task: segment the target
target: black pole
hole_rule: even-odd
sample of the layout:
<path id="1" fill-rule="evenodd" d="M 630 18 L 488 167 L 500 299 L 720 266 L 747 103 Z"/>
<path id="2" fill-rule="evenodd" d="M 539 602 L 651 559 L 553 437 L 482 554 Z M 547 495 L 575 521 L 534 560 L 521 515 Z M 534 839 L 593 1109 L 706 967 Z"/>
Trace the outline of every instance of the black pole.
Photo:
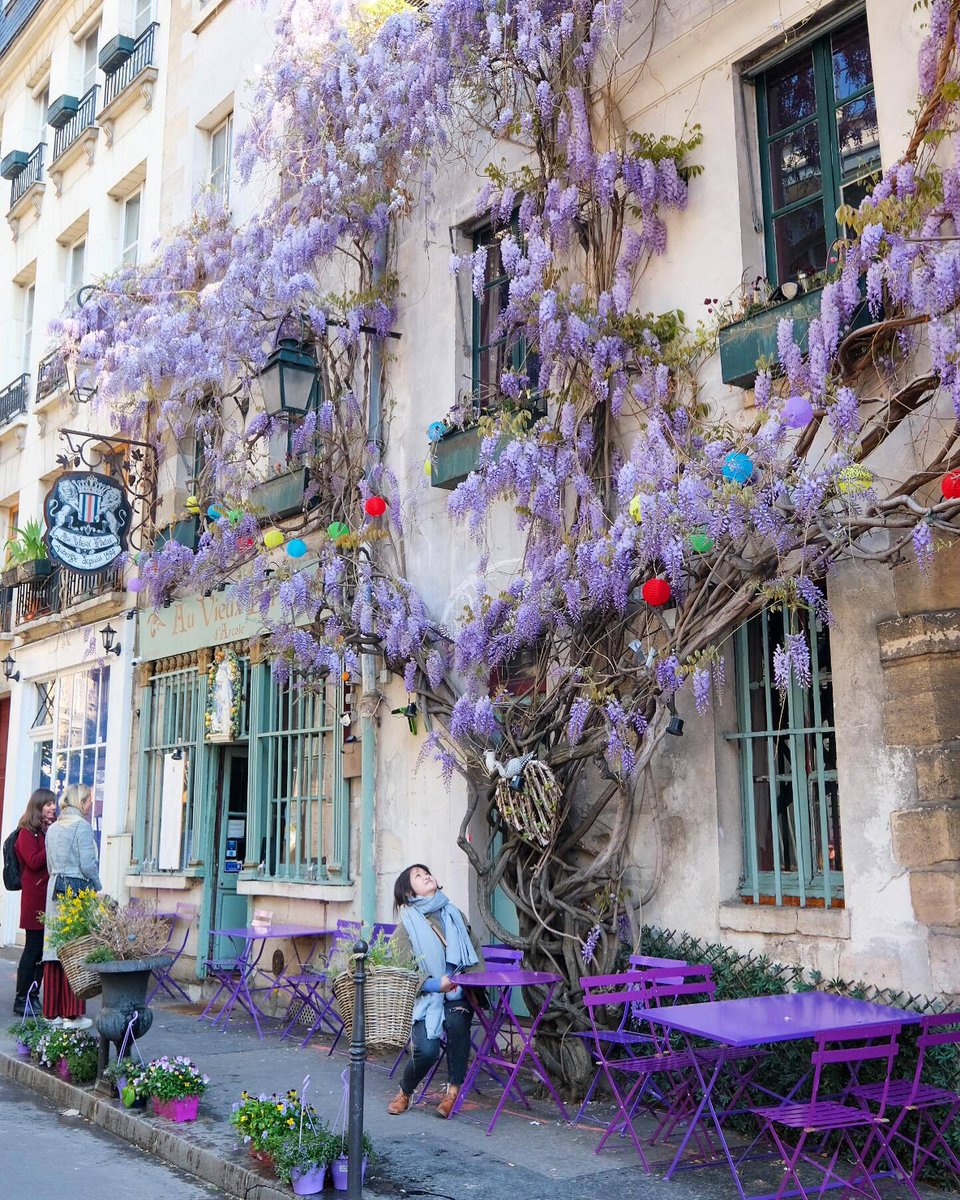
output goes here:
<path id="1" fill-rule="evenodd" d="M 347 1200 L 362 1200 L 362 1178 L 364 1107 L 364 1079 L 366 1052 L 365 1019 L 365 961 L 368 950 L 368 944 L 360 937 L 353 947 L 354 963 L 354 995 L 352 1037 L 350 1047 L 348 1137 L 348 1171 Z"/>

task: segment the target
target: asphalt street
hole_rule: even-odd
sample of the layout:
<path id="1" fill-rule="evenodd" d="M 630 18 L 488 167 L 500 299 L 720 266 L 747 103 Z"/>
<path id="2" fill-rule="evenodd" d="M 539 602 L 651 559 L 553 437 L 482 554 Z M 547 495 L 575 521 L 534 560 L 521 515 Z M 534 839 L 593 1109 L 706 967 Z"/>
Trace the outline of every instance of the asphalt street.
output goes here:
<path id="1" fill-rule="evenodd" d="M 217 1200 L 226 1194 L 166 1165 L 76 1116 L 65 1116 L 30 1091 L 0 1077 L 0 1200 L 22 1197 L 37 1200 L 103 1200 L 107 1197 L 135 1197 L 139 1200 Z"/>

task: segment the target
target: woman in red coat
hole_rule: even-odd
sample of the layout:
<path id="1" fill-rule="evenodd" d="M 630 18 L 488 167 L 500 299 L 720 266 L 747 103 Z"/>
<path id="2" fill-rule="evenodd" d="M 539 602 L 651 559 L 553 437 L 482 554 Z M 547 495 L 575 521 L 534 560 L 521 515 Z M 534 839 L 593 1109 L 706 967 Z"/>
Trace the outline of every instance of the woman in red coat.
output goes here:
<path id="1" fill-rule="evenodd" d="M 50 789 L 40 788 L 34 791 L 30 797 L 25 811 L 19 822 L 15 851 L 21 867 L 21 897 L 20 926 L 25 932 L 25 943 L 17 971 L 14 1013 L 22 1016 L 30 984 L 36 982 L 38 990 L 42 980 L 43 924 L 41 918 L 45 909 L 48 878 L 45 848 L 45 832 L 56 816 L 56 797 Z M 31 998 L 31 1005 L 39 1013 L 39 990 Z"/>

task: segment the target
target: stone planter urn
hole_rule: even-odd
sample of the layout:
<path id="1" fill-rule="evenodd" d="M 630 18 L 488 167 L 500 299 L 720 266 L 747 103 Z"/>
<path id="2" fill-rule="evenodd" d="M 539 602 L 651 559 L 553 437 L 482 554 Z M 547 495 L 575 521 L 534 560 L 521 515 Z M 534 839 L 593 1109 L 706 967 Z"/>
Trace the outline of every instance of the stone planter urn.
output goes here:
<path id="1" fill-rule="evenodd" d="M 97 1027 L 100 1034 L 100 1049 L 98 1069 L 98 1089 L 102 1082 L 102 1076 L 109 1058 L 109 1046 L 113 1042 L 118 1056 L 129 1024 L 136 1012 L 137 1019 L 133 1027 L 133 1036 L 139 1039 L 149 1031 L 153 1022 L 153 1013 L 147 1004 L 146 998 L 152 970 L 169 966 L 172 961 L 170 956 L 162 955 L 143 959 L 115 960 L 88 965 L 100 975 L 102 983 L 102 1006 L 97 1018 Z"/>

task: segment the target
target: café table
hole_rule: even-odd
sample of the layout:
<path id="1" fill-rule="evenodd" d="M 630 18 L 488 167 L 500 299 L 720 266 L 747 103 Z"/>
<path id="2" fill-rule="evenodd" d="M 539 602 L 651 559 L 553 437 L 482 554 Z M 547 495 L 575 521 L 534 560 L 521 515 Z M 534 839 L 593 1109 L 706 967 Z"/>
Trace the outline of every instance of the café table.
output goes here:
<path id="1" fill-rule="evenodd" d="M 681 1160 L 705 1113 L 709 1116 L 741 1200 L 748 1200 L 734 1156 L 723 1133 L 723 1117 L 714 1104 L 713 1093 L 728 1061 L 722 1051 L 809 1039 L 820 1033 L 832 1031 L 861 1032 L 868 1037 L 871 1029 L 894 1023 L 915 1024 L 921 1019 L 917 1013 L 825 992 L 807 992 L 685 1004 L 645 1010 L 645 1018 L 663 1028 L 681 1034 L 694 1059 L 694 1069 L 699 1089 L 699 1102 L 690 1117 L 685 1134 L 664 1177 L 669 1180 L 677 1170 L 695 1166 L 717 1165 L 715 1161 L 683 1164 Z M 715 1043 L 722 1050 L 707 1057 L 697 1055 L 695 1038 Z M 787 1096 L 776 1098 L 790 1100 L 807 1076 L 798 1080 Z"/>
<path id="2" fill-rule="evenodd" d="M 536 1031 L 562 979 L 558 974 L 506 967 L 501 970 L 467 972 L 453 976 L 451 981 L 463 988 L 483 1029 L 483 1036 L 470 1064 L 464 1082 L 450 1115 L 457 1114 L 476 1081 L 481 1070 L 487 1070 L 503 1090 L 486 1130 L 487 1136 L 491 1133 L 512 1090 L 516 1091 L 525 1104 L 529 1105 L 518 1081 L 519 1072 L 524 1068 L 542 1080 L 566 1122 L 570 1118 L 533 1046 Z M 531 1012 L 529 1028 L 523 1028 L 514 1011 L 511 1002 L 513 990 L 518 987 L 543 989 L 543 999 L 535 1012 Z M 497 1041 L 504 1032 L 520 1046 L 515 1058 L 505 1058 Z M 477 992 L 481 989 L 486 992 L 489 1007 L 484 1007 Z M 500 1082 L 501 1072 L 506 1077 Z"/>
<path id="3" fill-rule="evenodd" d="M 212 973 L 220 982 L 220 986 L 198 1019 L 210 1018 L 214 1027 L 222 1022 L 225 1029 L 233 1008 L 238 1004 L 251 1016 L 259 1038 L 264 1038 L 259 1021 L 261 1013 L 253 999 L 253 992 L 266 989 L 250 988 L 250 982 L 257 973 L 264 974 L 259 967 L 267 941 L 281 939 L 292 941 L 301 973 L 320 939 L 335 934 L 336 930 L 313 925 L 291 924 L 253 924 L 246 927 L 210 930 L 211 936 L 229 938 L 237 945 L 237 955 L 229 967 L 212 968 Z M 302 955 L 298 941 L 310 939 L 312 943 L 306 961 Z M 219 996 L 226 990 L 228 995 L 218 1013 L 210 1014 Z M 284 978 L 282 974 L 270 984 L 270 990 L 285 988 Z"/>

